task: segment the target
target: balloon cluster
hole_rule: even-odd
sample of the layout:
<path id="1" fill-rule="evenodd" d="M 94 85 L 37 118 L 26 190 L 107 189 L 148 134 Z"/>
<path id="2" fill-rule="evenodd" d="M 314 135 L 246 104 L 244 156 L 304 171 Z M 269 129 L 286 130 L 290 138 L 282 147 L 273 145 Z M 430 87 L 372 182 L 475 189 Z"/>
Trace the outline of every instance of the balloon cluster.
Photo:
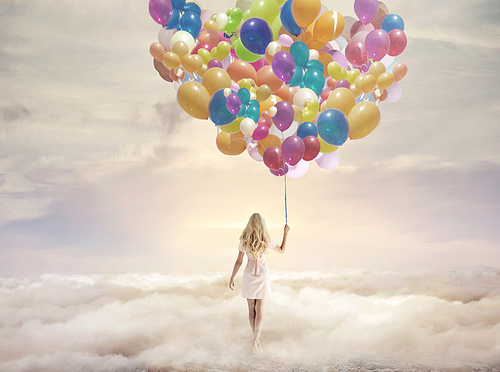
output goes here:
<path id="1" fill-rule="evenodd" d="M 216 144 L 221 152 L 228 155 L 237 155 L 247 151 L 252 159 L 263 162 L 275 176 L 287 175 L 295 179 L 306 173 L 310 162 L 314 160 L 323 169 L 334 169 L 338 164 L 339 158 L 336 150 L 349 139 L 362 139 L 378 126 L 381 116 L 378 106 L 380 102 L 397 102 L 403 93 L 398 82 L 407 74 L 407 67 L 396 58 L 406 49 L 407 40 L 402 18 L 396 14 L 391 14 L 385 4 L 376 0 L 354 0 L 354 11 L 357 17 L 345 16 L 322 5 L 320 0 L 255 0 L 250 6 L 248 1 L 238 0 L 235 8 L 228 9 L 226 13 L 215 14 L 207 9 L 202 10 L 196 3 L 179 0 L 150 0 L 149 9 L 151 17 L 162 26 L 158 35 L 158 41 L 150 46 L 155 68 L 163 79 L 174 84 L 180 108 L 196 119 L 210 119 L 218 128 Z"/>

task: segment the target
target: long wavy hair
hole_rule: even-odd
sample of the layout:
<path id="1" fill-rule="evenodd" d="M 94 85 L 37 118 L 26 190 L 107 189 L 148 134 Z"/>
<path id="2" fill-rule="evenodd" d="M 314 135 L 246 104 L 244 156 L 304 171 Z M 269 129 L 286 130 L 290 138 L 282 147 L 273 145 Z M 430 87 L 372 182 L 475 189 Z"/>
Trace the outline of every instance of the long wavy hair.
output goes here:
<path id="1" fill-rule="evenodd" d="M 264 252 L 265 252 L 269 245 L 270 240 L 269 235 L 264 218 L 258 213 L 254 213 L 250 218 L 247 224 L 240 237 L 240 240 L 245 248 L 248 255 L 258 258 L 260 258 Z"/>

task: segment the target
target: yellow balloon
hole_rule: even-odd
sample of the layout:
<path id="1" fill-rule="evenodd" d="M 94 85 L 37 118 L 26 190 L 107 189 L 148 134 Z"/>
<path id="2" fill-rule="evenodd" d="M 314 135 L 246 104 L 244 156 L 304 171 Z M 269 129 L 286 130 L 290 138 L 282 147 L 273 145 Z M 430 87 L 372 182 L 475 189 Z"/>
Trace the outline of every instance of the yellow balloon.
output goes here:
<path id="1" fill-rule="evenodd" d="M 296 105 L 292 105 L 292 106 L 294 110 L 294 121 L 301 123 L 306 120 L 303 120 L 302 110 Z"/>
<path id="2" fill-rule="evenodd" d="M 320 152 L 323 153 L 331 153 L 335 151 L 340 147 L 332 145 L 331 145 L 327 143 L 318 136 L 319 137 L 317 137 L 320 143 Z"/>
<path id="3" fill-rule="evenodd" d="M 319 109 L 319 104 L 317 100 L 313 99 L 307 99 L 305 104 L 306 106 L 302 112 L 303 121 L 307 121 L 312 122 L 318 113 Z"/>
<path id="4" fill-rule="evenodd" d="M 207 70 L 204 75 L 202 79 L 202 84 L 207 90 L 211 96 L 217 91 L 223 88 L 229 88 L 231 85 L 231 79 L 225 70 L 217 67 L 214 67 Z"/>
<path id="5" fill-rule="evenodd" d="M 208 62 L 212 59 L 211 54 L 207 49 L 201 48 L 198 51 L 198 55 L 200 55 L 202 57 L 203 61 L 203 63 L 208 64 Z"/>
<path id="6" fill-rule="evenodd" d="M 204 63 L 200 69 L 196 71 L 196 73 L 199 77 L 203 77 L 206 72 L 208 69 L 207 65 L 205 64 Z"/>
<path id="7" fill-rule="evenodd" d="M 376 61 L 371 64 L 369 68 L 369 73 L 378 79 L 380 75 L 384 73 L 386 71 L 383 63 L 379 61 Z"/>
<path id="8" fill-rule="evenodd" d="M 239 80 L 238 84 L 240 88 L 245 88 L 251 91 L 252 85 L 251 79 L 247 78 L 246 78 Z"/>
<path id="9" fill-rule="evenodd" d="M 231 48 L 230 44 L 226 41 L 221 41 L 216 48 L 216 53 L 215 58 L 216 58 L 222 61 L 224 59 L 229 55 Z"/>
<path id="10" fill-rule="evenodd" d="M 341 77 L 342 79 L 346 79 L 347 77 L 347 70 L 345 68 L 341 67 Z"/>
<path id="11" fill-rule="evenodd" d="M 304 28 L 310 25 L 316 18 L 320 12 L 321 8 L 321 0 L 293 0 L 292 5 L 292 14 L 295 21 L 299 27 Z"/>
<path id="12" fill-rule="evenodd" d="M 360 71 L 358 69 L 354 68 L 348 72 L 347 75 L 347 79 L 351 85 L 355 83 L 355 79 L 360 75 Z"/>
<path id="13" fill-rule="evenodd" d="M 164 54 L 163 59 L 163 63 L 168 67 L 172 69 L 178 69 L 181 63 L 180 59 L 177 54 L 176 54 L 172 52 L 168 52 Z"/>
<path id="14" fill-rule="evenodd" d="M 373 75 L 369 74 L 367 75 L 360 75 L 356 78 L 355 83 L 356 88 L 360 90 L 365 93 L 369 93 L 374 89 L 376 84 L 377 84 L 377 80 Z"/>
<path id="15" fill-rule="evenodd" d="M 378 77 L 377 83 L 378 87 L 382 89 L 386 89 L 393 85 L 395 78 L 393 74 L 388 72 L 385 72 Z"/>
<path id="16" fill-rule="evenodd" d="M 181 59 L 181 63 L 185 71 L 189 72 L 187 73 L 192 73 L 200 69 L 203 65 L 203 61 L 201 57 L 197 54 L 190 55 L 188 54 L 184 55 Z"/>
<path id="17" fill-rule="evenodd" d="M 340 80 L 342 78 L 341 67 L 339 63 L 335 61 L 328 63 L 327 69 L 329 76 L 336 80 Z"/>
<path id="18" fill-rule="evenodd" d="M 380 112 L 377 105 L 369 101 L 364 101 L 355 105 L 353 109 L 349 113 L 348 117 L 349 125 L 349 137 L 352 139 L 359 139 L 363 138 L 369 134 L 378 126 L 381 117 Z"/>
<path id="19" fill-rule="evenodd" d="M 353 84 L 352 86 L 351 84 L 350 91 L 354 94 L 354 98 L 355 96 L 356 98 L 360 96 L 363 92 L 360 90 Z"/>
<path id="20" fill-rule="evenodd" d="M 177 41 L 173 46 L 172 48 L 172 52 L 173 52 L 179 56 L 179 58 L 181 58 L 185 55 L 189 54 L 189 48 L 187 44 L 185 42 L 181 41 Z"/>
<path id="21" fill-rule="evenodd" d="M 279 97 L 275 95 L 271 95 L 268 99 L 260 103 L 260 106 L 261 112 L 265 111 L 269 111 L 269 109 L 275 105 L 278 101 L 279 102 L 283 100 Z"/>
<path id="22" fill-rule="evenodd" d="M 258 102 L 262 102 L 268 99 L 271 95 L 271 88 L 266 84 L 262 84 L 256 91 L 256 99 Z"/>
<path id="23" fill-rule="evenodd" d="M 228 133 L 236 133 L 240 131 L 240 124 L 244 117 L 238 117 L 236 120 L 229 124 L 222 126 L 218 127 L 223 131 L 224 131 Z"/>
<path id="24" fill-rule="evenodd" d="M 321 112 L 327 109 L 327 102 L 326 100 L 322 102 L 320 106 L 320 110 Z"/>
<path id="25" fill-rule="evenodd" d="M 191 116 L 198 119 L 207 119 L 209 116 L 209 102 L 211 97 L 207 89 L 201 84 L 195 81 L 188 81 L 179 86 L 177 93 L 177 100 L 182 109 Z"/>
<path id="26" fill-rule="evenodd" d="M 333 90 L 328 97 L 326 101 L 326 107 L 340 110 L 342 112 L 347 116 L 351 109 L 355 106 L 356 102 L 354 94 L 349 89 L 341 87 L 343 88 L 338 88 Z"/>
<path id="27" fill-rule="evenodd" d="M 213 20 L 207 20 L 204 24 L 204 29 L 207 30 L 211 30 L 218 31 L 218 27 L 215 21 Z"/>
<path id="28" fill-rule="evenodd" d="M 216 138 L 216 144 L 218 148 L 223 154 L 228 155 L 238 155 L 245 151 L 247 145 L 243 135 L 239 132 L 234 134 L 230 134 L 226 132 L 220 131 Z"/>

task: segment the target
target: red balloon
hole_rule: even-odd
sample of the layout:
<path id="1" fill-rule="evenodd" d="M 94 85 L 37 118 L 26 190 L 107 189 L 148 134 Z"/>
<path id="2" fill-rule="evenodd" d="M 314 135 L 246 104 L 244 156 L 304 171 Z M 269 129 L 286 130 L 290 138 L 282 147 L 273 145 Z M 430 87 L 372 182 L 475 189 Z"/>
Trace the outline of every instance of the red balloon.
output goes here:
<path id="1" fill-rule="evenodd" d="M 272 119 L 270 117 L 264 116 L 258 120 L 258 125 L 264 125 L 268 127 L 270 129 L 273 124 Z"/>
<path id="2" fill-rule="evenodd" d="M 387 54 L 391 56 L 397 56 L 401 54 L 404 50 L 406 48 L 407 42 L 407 38 L 403 30 L 395 29 L 391 31 L 388 33 L 390 40 L 390 48 Z"/>
<path id="3" fill-rule="evenodd" d="M 285 163 L 281 148 L 280 148 L 276 146 L 269 146 L 264 152 L 263 156 L 263 160 L 266 166 L 270 169 L 276 171 L 284 167 Z"/>
<path id="4" fill-rule="evenodd" d="M 319 154 L 321 145 L 317 137 L 313 136 L 308 136 L 303 139 L 303 140 L 305 147 L 305 151 L 303 156 L 303 160 L 310 161 L 315 159 L 318 155 Z"/>
<path id="5" fill-rule="evenodd" d="M 365 44 L 361 41 L 355 40 L 357 41 L 351 41 L 347 46 L 345 50 L 345 57 L 352 65 L 357 66 L 361 66 L 365 64 L 368 60 L 368 56 L 366 51 Z"/>

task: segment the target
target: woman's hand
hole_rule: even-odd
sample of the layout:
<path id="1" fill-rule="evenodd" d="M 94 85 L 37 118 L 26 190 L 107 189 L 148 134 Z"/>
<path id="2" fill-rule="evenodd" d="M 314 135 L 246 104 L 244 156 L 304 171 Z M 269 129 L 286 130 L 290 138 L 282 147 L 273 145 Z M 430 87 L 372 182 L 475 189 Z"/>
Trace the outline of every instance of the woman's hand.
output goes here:
<path id="1" fill-rule="evenodd" d="M 290 228 L 287 224 L 284 226 L 284 234 L 287 234 L 289 232 Z"/>
<path id="2" fill-rule="evenodd" d="M 234 288 L 234 278 L 231 278 L 229 283 L 229 287 L 232 291 Z"/>

